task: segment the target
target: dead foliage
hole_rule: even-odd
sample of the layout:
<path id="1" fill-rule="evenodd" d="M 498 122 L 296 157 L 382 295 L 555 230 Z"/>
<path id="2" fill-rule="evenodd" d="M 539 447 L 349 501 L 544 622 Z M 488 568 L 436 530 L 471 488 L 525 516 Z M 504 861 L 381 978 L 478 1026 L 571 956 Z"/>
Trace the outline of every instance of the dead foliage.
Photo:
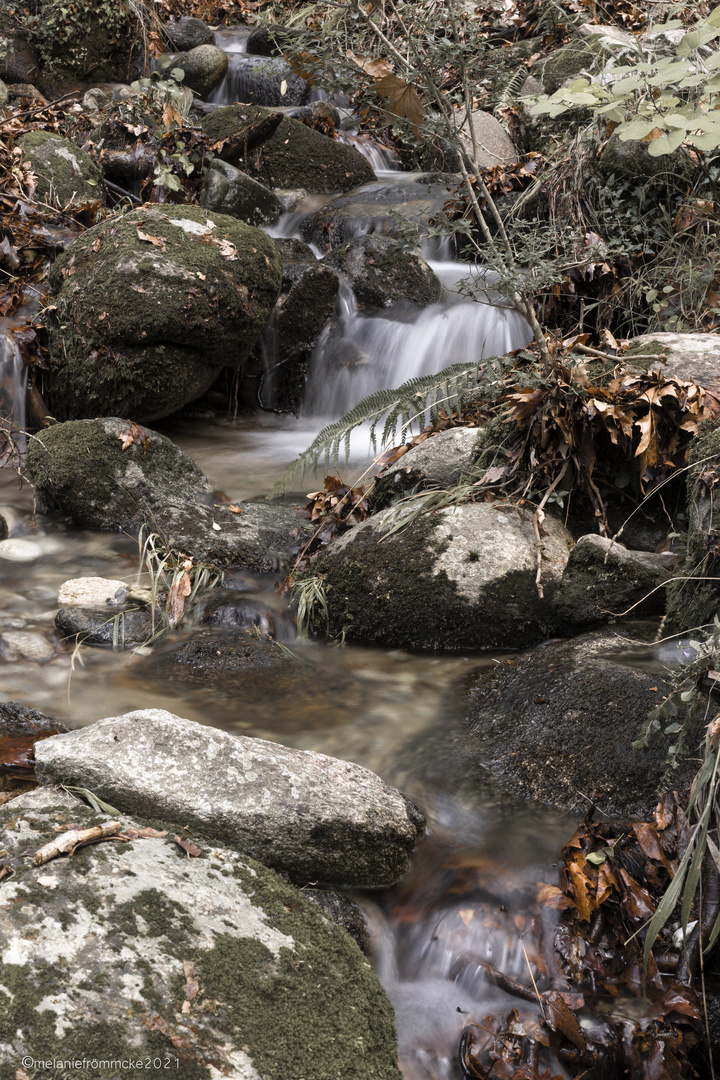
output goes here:
<path id="1" fill-rule="evenodd" d="M 15 736 L 7 734 L 0 735 L 0 804 L 9 801 L 17 795 L 33 789 L 37 784 L 35 774 L 34 743 L 60 733 L 56 728 L 47 731 Z"/>
<path id="2" fill-rule="evenodd" d="M 334 539 L 353 526 L 365 520 L 371 512 L 368 492 L 364 486 L 348 487 L 339 477 L 331 475 L 325 478 L 323 489 L 306 495 L 309 501 L 305 507 L 296 511 L 297 516 L 316 526 L 314 533 L 298 555 L 288 578 L 290 585 L 295 575 L 307 569 L 311 561 Z"/>

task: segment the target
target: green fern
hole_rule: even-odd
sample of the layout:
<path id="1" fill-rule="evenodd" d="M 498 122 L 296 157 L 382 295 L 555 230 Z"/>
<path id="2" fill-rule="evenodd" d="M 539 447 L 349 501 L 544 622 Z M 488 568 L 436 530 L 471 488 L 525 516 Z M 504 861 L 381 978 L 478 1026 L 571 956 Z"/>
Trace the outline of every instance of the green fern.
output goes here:
<path id="1" fill-rule="evenodd" d="M 512 74 L 504 87 L 497 92 L 493 107 L 494 111 L 506 106 L 511 106 L 517 104 L 521 90 L 528 76 L 528 70 L 525 66 L 521 66 Z"/>
<path id="2" fill-rule="evenodd" d="M 499 383 L 505 371 L 518 357 L 504 356 L 483 359 L 471 365 L 457 364 L 434 373 L 409 380 L 399 387 L 375 391 L 363 399 L 343 417 L 322 429 L 308 448 L 292 462 L 271 493 L 271 497 L 286 492 L 294 479 L 316 469 L 323 457 L 327 468 L 336 468 L 341 446 L 345 446 L 345 459 L 349 458 L 350 438 L 353 430 L 370 421 L 370 438 L 375 453 L 378 447 L 378 425 L 385 416 L 379 445 L 404 441 L 415 425 L 422 431 L 428 412 L 432 420 L 437 419 L 439 410 L 459 409 L 470 400 L 481 395 L 485 398 L 493 396 L 493 386 Z"/>

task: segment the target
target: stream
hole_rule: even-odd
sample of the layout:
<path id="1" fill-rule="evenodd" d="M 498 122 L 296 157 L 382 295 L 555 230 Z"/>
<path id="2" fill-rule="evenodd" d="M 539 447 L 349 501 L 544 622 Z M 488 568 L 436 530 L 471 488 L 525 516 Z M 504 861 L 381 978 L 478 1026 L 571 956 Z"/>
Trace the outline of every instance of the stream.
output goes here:
<path id="1" fill-rule="evenodd" d="M 428 816 L 428 834 L 415 855 L 409 875 L 391 891 L 358 897 L 371 927 L 373 962 L 397 1012 L 402 1072 L 407 1080 L 456 1080 L 458 1036 L 468 1020 L 481 1024 L 490 1011 L 505 1016 L 516 1006 L 532 1013 L 534 1006 L 511 997 L 486 979 L 485 964 L 530 985 L 529 969 L 552 942 L 552 913 L 537 906 L 537 883 L 557 880 L 553 864 L 579 818 L 491 796 L 465 776 L 454 748 L 462 734 L 463 691 L 472 674 L 498 657 L 486 654 L 409 654 L 401 651 L 295 640 L 293 621 L 274 579 L 234 571 L 226 578 L 220 625 L 231 627 L 240 609 L 273 626 L 278 640 L 292 645 L 302 662 L 283 682 L 257 687 L 227 684 L 195 686 L 163 674 L 163 645 L 126 652 L 84 647 L 76 657 L 60 642 L 54 626 L 59 585 L 72 577 L 99 576 L 134 582 L 138 565 L 138 543 L 129 536 L 85 531 L 33 515 L 33 490 L 9 466 L 0 471 L 0 511 L 8 520 L 11 538 L 0 554 L 0 688 L 3 697 L 49 713 L 73 727 L 137 709 L 161 708 L 210 726 L 345 758 L 370 768 L 418 803 Z M 333 343 L 362 354 L 363 363 L 336 370 L 327 360 L 327 335 L 320 339 L 312 364 L 306 403 L 301 417 L 243 416 L 233 423 L 176 422 L 157 425 L 198 463 L 216 489 L 233 501 L 264 498 L 288 465 L 328 420 L 337 418 L 369 392 L 457 363 L 506 352 L 526 344 L 530 335 L 521 318 L 488 291 L 483 303 L 470 301 L 456 290 L 470 268 L 443 255 L 442 245 L 434 245 L 431 264 L 446 288 L 442 301 L 418 312 L 361 314 L 350 287 L 340 290 Z M 22 402 L 25 375 L 10 336 L 0 336 L 0 394 Z M 232 59 L 226 80 L 211 98 L 216 105 L 236 100 L 242 85 L 243 35 L 223 34 L 220 43 Z M 393 172 L 379 148 L 356 143 L 378 171 L 377 185 L 412 182 L 412 174 Z M 341 468 L 345 480 L 356 480 L 370 460 L 367 431 L 353 438 L 351 462 Z M 267 231 L 276 236 L 298 235 L 303 213 L 334 197 L 314 197 Z M 190 637 L 202 623 L 205 600 L 201 597 L 182 633 Z M 322 484 L 322 475 L 306 476 L 293 501 Z M 22 406 L 15 405 L 15 423 L 23 427 Z"/>

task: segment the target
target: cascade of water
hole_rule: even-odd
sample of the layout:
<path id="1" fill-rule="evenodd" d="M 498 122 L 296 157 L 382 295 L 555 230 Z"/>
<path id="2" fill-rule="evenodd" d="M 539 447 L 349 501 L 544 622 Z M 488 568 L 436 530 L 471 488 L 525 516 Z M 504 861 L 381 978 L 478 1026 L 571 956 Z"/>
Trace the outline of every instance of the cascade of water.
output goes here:
<path id="1" fill-rule="evenodd" d="M 242 59 L 246 56 L 247 41 L 251 31 L 250 28 L 240 28 L 233 30 L 215 31 L 215 45 L 226 53 L 228 57 L 228 68 L 223 80 L 208 97 L 209 102 L 216 105 L 226 105 L 244 100 L 243 96 L 238 96 L 242 89 L 239 84 L 244 77 L 242 65 Z"/>
<path id="2" fill-rule="evenodd" d="M 396 152 L 366 134 L 360 136 L 354 131 L 344 131 L 340 130 L 336 134 L 337 141 L 350 145 L 360 152 L 368 161 L 376 174 L 381 172 L 393 174 L 397 171 L 399 160 Z"/>
<path id="3" fill-rule="evenodd" d="M 3 461 L 6 455 L 2 447 L 3 435 L 10 435 L 18 449 L 24 449 L 26 421 L 26 403 L 27 369 L 18 346 L 9 329 L 0 327 L 0 456 Z"/>

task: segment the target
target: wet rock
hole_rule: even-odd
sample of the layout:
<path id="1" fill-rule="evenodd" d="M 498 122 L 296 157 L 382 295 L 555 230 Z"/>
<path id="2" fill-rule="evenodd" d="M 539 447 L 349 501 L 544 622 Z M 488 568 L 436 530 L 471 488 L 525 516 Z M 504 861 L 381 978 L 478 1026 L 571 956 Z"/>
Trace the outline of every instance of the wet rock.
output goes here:
<path id="1" fill-rule="evenodd" d="M 720 335 L 709 333 L 678 333 L 660 332 L 636 337 L 631 340 L 623 361 L 630 366 L 658 372 L 670 379 L 693 380 L 702 386 L 720 392 Z M 662 356 L 661 360 L 647 361 L 643 359 L 645 354 Z"/>
<path id="2" fill-rule="evenodd" d="M 47 203 L 62 208 L 71 203 L 76 205 L 98 201 L 105 203 L 106 195 L 101 172 L 89 154 L 70 141 L 52 132 L 36 130 L 26 133 L 17 140 L 17 144 L 22 148 L 24 159 L 28 161 L 37 177 L 37 197 Z"/>
<path id="3" fill-rule="evenodd" d="M 195 634 L 187 641 L 163 651 L 150 665 L 154 670 L 172 671 L 174 679 L 203 684 L 216 681 L 215 676 L 230 673 L 241 677 L 250 676 L 253 681 L 258 674 L 263 682 L 272 674 L 285 668 L 289 659 L 267 639 L 262 639 L 254 633 L 254 624 L 238 632 L 223 630 L 204 630 Z"/>
<path id="4" fill-rule="evenodd" d="M 306 900 L 317 906 L 330 921 L 343 928 L 355 941 L 363 953 L 370 955 L 370 937 L 368 927 L 362 911 L 350 897 L 338 892 L 315 889 L 307 889 L 302 891 Z"/>
<path id="5" fill-rule="evenodd" d="M 413 447 L 396 462 L 382 471 L 377 480 L 373 494 L 373 506 L 384 506 L 411 492 L 432 488 L 445 489 L 457 484 L 463 472 L 469 470 L 474 461 L 478 430 L 465 427 L 456 427 L 435 434 L 419 445 Z"/>
<path id="6" fill-rule="evenodd" d="M 282 263 L 276 247 L 265 234 L 233 217 L 190 205 L 168 205 L 143 208 L 93 227 L 70 244 L 54 264 L 50 277 L 56 305 L 49 318 L 50 370 L 46 375 L 45 398 L 53 415 L 60 420 L 119 414 L 140 422 L 166 416 L 208 390 L 223 366 L 239 367 L 249 354 L 279 295 Z"/>
<path id="7" fill-rule="evenodd" d="M 321 575 L 328 605 L 329 632 L 393 647 L 463 649 L 522 646 L 537 643 L 547 635 L 553 619 L 547 601 L 540 601 L 535 584 L 537 549 L 531 517 L 512 504 L 465 504 L 414 519 L 404 530 L 383 541 L 383 528 L 400 519 L 389 517 L 395 510 L 382 511 L 340 537 L 313 565 L 313 574 Z M 570 552 L 571 537 L 558 520 L 548 516 L 544 523 L 543 579 L 546 591 L 559 579 Z"/>
<path id="8" fill-rule="evenodd" d="M 8 89 L 5 83 L 0 79 L 0 108 L 4 107 L 8 101 Z"/>
<path id="9" fill-rule="evenodd" d="M 297 75 L 289 63 L 283 59 L 266 58 L 258 56 L 243 55 L 235 57 L 231 74 L 233 99 L 259 106 L 280 106 L 284 108 L 301 106 L 307 99 L 309 91 L 309 85 L 304 79 Z"/>
<path id="10" fill-rule="evenodd" d="M 323 252 L 339 247 L 360 235 L 378 233 L 404 240 L 413 229 L 418 237 L 425 231 L 428 219 L 439 212 L 452 197 L 453 189 L 457 187 L 455 179 L 435 172 L 424 177 L 406 180 L 404 177 L 390 181 L 377 181 L 359 191 L 333 199 L 302 219 L 300 229 L 304 240 L 315 245 Z"/>
<path id="11" fill-rule="evenodd" d="M 143 645 L 152 637 L 154 628 L 151 613 L 144 609 L 129 607 L 117 612 L 107 608 L 92 608 L 68 607 L 60 610 L 55 618 L 55 625 L 64 644 L 72 649 L 77 645 L 89 645 L 128 648 Z"/>
<path id="12" fill-rule="evenodd" d="M 311 248 L 302 241 L 294 237 L 289 238 L 273 238 L 283 257 L 283 267 L 292 262 L 316 262 L 316 257 Z"/>
<path id="13" fill-rule="evenodd" d="M 666 590 L 658 587 L 670 579 L 675 556 L 671 553 L 659 553 L 629 550 L 620 543 L 597 535 L 590 534 L 580 538 L 571 553 L 560 582 L 552 598 L 553 607 L 557 615 L 559 628 L 564 632 L 572 633 L 600 625 L 631 610 L 632 617 L 662 615 L 666 605 Z"/>
<path id="14" fill-rule="evenodd" d="M 24 630 L 3 630 L 0 636 L 0 653 L 5 661 L 24 660 L 42 662 L 47 661 L 55 655 L 55 647 L 44 634 L 38 631 Z"/>
<path id="15" fill-rule="evenodd" d="M 640 736 L 649 711 L 661 701 L 668 688 L 656 675 L 634 670 L 622 663 L 623 655 L 640 643 L 603 631 L 566 642 L 547 644 L 524 656 L 507 659 L 480 674 L 467 698 L 467 750 L 485 780 L 515 794 L 553 806 L 586 812 L 593 803 L 604 814 L 629 820 L 647 820 L 657 801 L 656 788 L 664 774 L 667 745 L 659 744 L 647 751 L 633 751 L 632 742 Z M 696 763 L 685 763 L 672 782 L 681 791 L 696 772 Z"/>
<path id="16" fill-rule="evenodd" d="M 6 519 L 0 514 L 0 541 L 5 540 L 8 536 L 8 525 Z"/>
<path id="17" fill-rule="evenodd" d="M 195 600 L 193 607 L 193 622 L 203 626 L 233 630 L 242 629 L 257 630 L 264 637 L 271 636 L 274 640 L 291 641 L 294 637 L 294 623 L 288 610 L 287 600 L 279 596 L 266 593 L 247 592 L 232 588 L 213 588 Z"/>
<path id="18" fill-rule="evenodd" d="M 399 1080 L 393 1012 L 378 980 L 353 941 L 277 874 L 244 855 L 194 836 L 202 856 L 188 859 L 173 839 L 185 824 L 171 825 L 167 835 L 83 847 L 74 855 L 37 868 L 19 853 L 56 839 L 59 828 L 74 824 L 85 828 L 103 819 L 68 796 L 42 789 L 19 797 L 0 811 L 0 844 L 9 851 L 16 873 L 3 883 L 3 908 L 0 914 L 0 983 L 3 1002 L 0 1053 L 4 1061 L 19 1061 L 31 1046 L 36 1060 L 88 1059 L 94 1054 L 122 1062 L 157 1058 L 178 1076 L 277 1080 L 292 1075 Z M 120 818 L 123 828 L 143 828 L 143 820 Z"/>
<path id="19" fill-rule="evenodd" d="M 28 707 L 20 703 L 11 701 L 0 701 L 0 735 L 12 736 L 43 735 L 51 731 L 64 732 L 68 730 L 62 722 L 53 717 Z"/>
<path id="20" fill-rule="evenodd" d="M 215 37 L 214 33 L 206 23 L 199 19 L 191 16 L 183 16 L 177 21 L 165 23 L 163 28 L 172 45 L 179 51 L 189 51 L 201 45 L 210 45 L 214 44 Z"/>
<path id="21" fill-rule="evenodd" d="M 60 545 L 55 541 L 49 538 L 33 539 L 33 540 L 17 537 L 0 541 L 0 559 L 13 562 L 31 562 L 45 555 L 55 552 Z"/>
<path id="22" fill-rule="evenodd" d="M 212 44 L 201 44 L 175 57 L 174 64 L 184 72 L 183 84 L 193 90 L 197 96 L 204 99 L 221 83 L 228 69 L 228 58 L 226 53 Z"/>
<path id="23" fill-rule="evenodd" d="M 355 149 L 330 139 L 296 120 L 284 117 L 272 136 L 257 147 L 249 150 L 243 169 L 270 188 L 303 188 L 309 192 L 343 192 L 373 180 L 374 174 L 367 160 Z M 215 110 L 202 120 L 202 126 L 213 139 L 218 140 L 234 135 L 268 115 L 273 110 L 251 105 L 232 105 Z"/>
<path id="24" fill-rule="evenodd" d="M 283 210 L 281 201 L 266 187 L 231 165 L 216 158 L 206 173 L 200 199 L 201 205 L 206 209 L 238 218 L 253 226 L 265 225 L 276 221 Z"/>
<path id="25" fill-rule="evenodd" d="M 196 464 L 167 438 L 147 429 L 137 429 L 138 442 L 132 441 L 124 450 L 122 436 L 130 430 L 129 422 L 113 417 L 82 421 L 71 421 L 48 428 L 30 442 L 27 454 L 27 467 L 33 477 L 40 506 L 46 510 L 54 507 L 66 520 L 85 527 L 110 530 L 132 529 L 153 521 L 158 513 L 170 503 L 184 504 L 192 500 L 210 499 L 211 485 Z"/>
<path id="26" fill-rule="evenodd" d="M 404 300 L 422 307 L 440 301 L 443 289 L 442 284 L 422 257 L 391 237 L 373 234 L 356 238 L 330 252 L 322 261 L 345 275 L 353 289 L 360 309 L 382 309 Z"/>
<path id="27" fill-rule="evenodd" d="M 127 596 L 128 590 L 127 584 L 123 581 L 96 577 L 81 577 L 67 580 L 59 588 L 57 602 L 60 607 L 114 605 L 120 600 L 124 601 Z"/>
<path id="28" fill-rule="evenodd" d="M 39 72 L 39 59 L 37 51 L 29 42 L 22 37 L 12 34 L 0 33 L 0 79 L 9 84 L 20 83 L 33 83 Z"/>
<path id="29" fill-rule="evenodd" d="M 92 726 L 49 739 L 36 747 L 36 771 L 41 780 L 51 782 L 61 778 L 92 790 L 123 811 L 180 821 L 199 830 L 205 835 L 224 842 L 297 880 L 371 886 L 393 882 L 406 870 L 409 856 L 424 828 L 424 817 L 404 796 L 364 768 L 311 752 L 294 750 L 272 743 L 233 735 L 183 719 L 161 710 L 144 710 L 101 720 Z"/>
<path id="30" fill-rule="evenodd" d="M 274 25 L 266 27 L 258 27 L 254 28 L 248 38 L 247 45 L 247 52 L 252 55 L 259 56 L 280 56 L 285 52 L 296 47 L 299 35 L 297 31 L 279 26 Z"/>
<path id="31" fill-rule="evenodd" d="M 312 350 L 333 312 L 340 285 L 340 279 L 336 269 L 314 260 L 310 262 L 284 262 L 281 295 L 262 339 L 264 364 L 270 373 L 263 384 L 262 397 L 284 411 L 297 412 L 300 408 Z M 261 374 L 259 364 L 255 371 Z"/>

